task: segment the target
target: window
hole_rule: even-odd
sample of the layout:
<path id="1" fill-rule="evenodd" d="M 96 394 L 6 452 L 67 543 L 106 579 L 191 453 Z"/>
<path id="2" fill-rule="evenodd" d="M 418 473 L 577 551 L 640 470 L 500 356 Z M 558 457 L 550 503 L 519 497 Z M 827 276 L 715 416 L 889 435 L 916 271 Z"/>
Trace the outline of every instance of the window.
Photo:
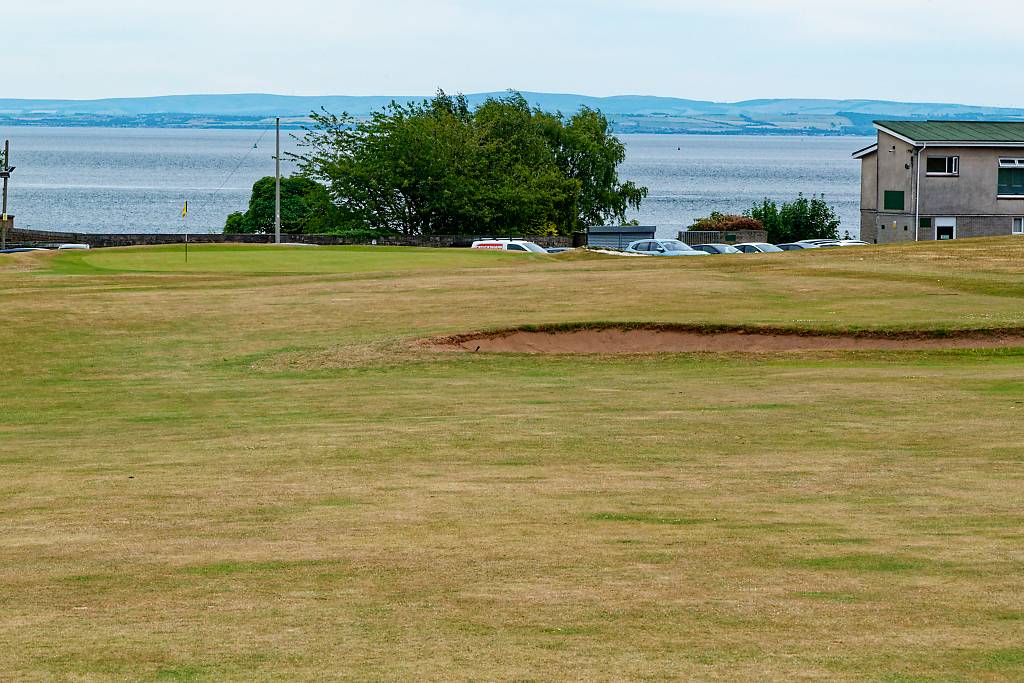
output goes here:
<path id="1" fill-rule="evenodd" d="M 905 207 L 905 193 L 902 191 L 886 191 L 884 194 L 884 209 L 888 211 L 903 211 Z"/>
<path id="2" fill-rule="evenodd" d="M 1012 234 L 1017 235 L 1024 235 L 1024 218 L 1019 217 L 1013 218 L 1012 227 Z"/>
<path id="3" fill-rule="evenodd" d="M 957 176 L 959 173 L 959 156 L 939 156 L 935 157 L 930 156 L 927 158 L 926 171 L 928 176 Z"/>
<path id="4" fill-rule="evenodd" d="M 1019 159 L 1001 158 L 999 162 L 998 181 L 998 196 L 1006 198 L 1015 198 L 1020 197 L 1024 198 L 1024 159 Z"/>
<path id="5" fill-rule="evenodd" d="M 930 229 L 932 226 L 932 218 L 928 217 L 922 217 L 920 220 L 920 228 L 926 228 Z"/>
<path id="6" fill-rule="evenodd" d="M 506 250 L 511 251 L 529 251 L 525 247 L 515 244 L 506 244 Z"/>

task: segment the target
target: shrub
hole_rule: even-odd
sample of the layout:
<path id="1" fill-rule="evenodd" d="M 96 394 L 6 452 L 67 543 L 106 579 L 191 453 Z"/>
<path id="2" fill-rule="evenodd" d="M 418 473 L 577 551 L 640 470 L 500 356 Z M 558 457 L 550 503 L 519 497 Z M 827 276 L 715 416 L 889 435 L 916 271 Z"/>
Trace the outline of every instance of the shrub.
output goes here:
<path id="1" fill-rule="evenodd" d="M 750 216 L 727 214 L 713 212 L 710 216 L 698 219 L 687 230 L 692 231 L 709 231 L 732 232 L 744 230 L 760 231 L 764 229 L 763 224 L 758 220 Z"/>
<path id="2" fill-rule="evenodd" d="M 784 202 L 780 208 L 775 201 L 766 198 L 761 203 L 754 205 L 748 213 L 764 225 L 770 240 L 777 243 L 797 241 L 807 239 L 838 239 L 840 221 L 833 207 L 826 203 L 823 195 L 812 195 L 809 199 L 801 193 L 793 202 Z"/>

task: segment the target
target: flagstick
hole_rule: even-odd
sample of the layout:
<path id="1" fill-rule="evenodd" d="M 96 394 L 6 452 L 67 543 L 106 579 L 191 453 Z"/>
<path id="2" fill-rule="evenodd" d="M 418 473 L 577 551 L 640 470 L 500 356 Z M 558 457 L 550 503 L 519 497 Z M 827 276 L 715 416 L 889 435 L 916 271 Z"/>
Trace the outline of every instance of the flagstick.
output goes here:
<path id="1" fill-rule="evenodd" d="M 182 220 L 183 228 L 185 236 L 185 245 L 184 249 L 185 253 L 185 262 L 188 263 L 188 242 L 187 219 L 187 200 L 184 207 L 182 214 Z"/>

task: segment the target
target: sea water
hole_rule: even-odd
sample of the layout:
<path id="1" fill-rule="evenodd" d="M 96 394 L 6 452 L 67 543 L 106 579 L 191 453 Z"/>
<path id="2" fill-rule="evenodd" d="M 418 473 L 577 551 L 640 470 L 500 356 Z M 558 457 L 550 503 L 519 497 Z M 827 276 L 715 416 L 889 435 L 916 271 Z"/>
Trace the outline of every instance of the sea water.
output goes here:
<path id="1" fill-rule="evenodd" d="M 58 231 L 130 233 L 220 232 L 229 212 L 245 210 L 253 182 L 274 172 L 274 131 L 207 129 L 0 127 L 0 139 L 11 140 L 11 164 L 16 167 L 10 186 L 9 210 L 19 227 Z M 788 201 L 799 194 L 823 194 L 842 219 L 842 228 L 856 235 L 859 222 L 859 163 L 849 155 L 871 142 L 865 138 L 829 137 L 623 135 L 628 155 L 619 175 L 649 188 L 649 194 L 635 218 L 658 227 L 661 236 L 669 236 L 713 211 L 741 213 L 763 198 Z M 299 152 L 297 131 L 282 132 L 283 152 Z M 287 175 L 296 171 L 295 164 L 286 159 L 281 170 Z M 181 216 L 185 201 L 189 207 L 187 218 Z"/>

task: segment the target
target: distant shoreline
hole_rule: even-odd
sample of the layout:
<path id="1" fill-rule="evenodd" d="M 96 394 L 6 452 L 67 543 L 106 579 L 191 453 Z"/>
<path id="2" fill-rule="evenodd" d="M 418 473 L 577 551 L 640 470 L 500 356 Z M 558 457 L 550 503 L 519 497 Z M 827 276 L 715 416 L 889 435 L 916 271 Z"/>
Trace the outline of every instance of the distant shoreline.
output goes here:
<path id="1" fill-rule="evenodd" d="M 602 111 L 616 134 L 829 137 L 874 135 L 873 121 L 880 119 L 921 120 L 1024 120 L 1024 109 L 961 104 L 900 102 L 863 99 L 761 99 L 727 102 L 638 95 L 599 97 L 576 94 L 519 91 L 531 107 L 568 116 L 584 108 Z M 19 127 L 175 128 L 190 129 L 264 129 L 280 116 L 284 127 L 292 131 L 310 123 L 310 112 L 323 110 L 365 119 L 394 103 L 422 102 L 423 96 L 291 96 L 251 93 L 247 94 L 209 94 L 79 100 L 0 98 L 0 126 Z M 493 98 L 507 97 L 511 91 L 465 94 L 466 105 L 474 108 Z"/>
<path id="2" fill-rule="evenodd" d="M 274 121 L 263 119 L 251 122 L 227 122 L 209 121 L 202 123 L 174 123 L 128 122 L 106 123 L 90 120 L 80 120 L 69 117 L 62 120 L 30 121 L 0 117 L 0 128 L 53 128 L 124 130 L 252 130 L 259 131 L 272 129 Z M 624 126 L 612 125 L 615 135 L 662 135 L 736 137 L 811 137 L 816 138 L 869 137 L 874 134 L 874 130 L 844 129 L 833 131 L 810 129 L 767 129 L 747 128 L 736 130 L 703 130 L 687 128 Z M 293 122 L 282 121 L 282 130 L 291 132 L 303 130 L 311 121 Z"/>

